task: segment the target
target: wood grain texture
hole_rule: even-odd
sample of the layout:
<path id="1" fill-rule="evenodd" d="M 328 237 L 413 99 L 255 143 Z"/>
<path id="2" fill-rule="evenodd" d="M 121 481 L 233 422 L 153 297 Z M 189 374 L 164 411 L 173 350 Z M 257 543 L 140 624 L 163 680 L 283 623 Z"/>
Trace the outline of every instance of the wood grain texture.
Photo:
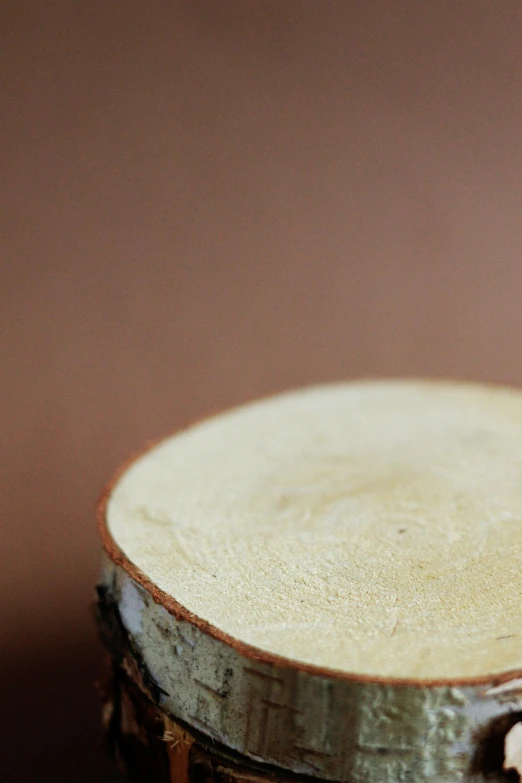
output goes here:
<path id="1" fill-rule="evenodd" d="M 522 668 L 520 600 L 522 593 L 522 394 L 507 389 L 452 383 L 382 381 L 331 385 L 280 395 L 213 418 L 163 442 L 132 464 L 113 488 L 105 510 L 108 533 L 116 545 L 164 594 L 227 638 L 300 663 L 366 677 L 447 681 L 486 677 Z"/>

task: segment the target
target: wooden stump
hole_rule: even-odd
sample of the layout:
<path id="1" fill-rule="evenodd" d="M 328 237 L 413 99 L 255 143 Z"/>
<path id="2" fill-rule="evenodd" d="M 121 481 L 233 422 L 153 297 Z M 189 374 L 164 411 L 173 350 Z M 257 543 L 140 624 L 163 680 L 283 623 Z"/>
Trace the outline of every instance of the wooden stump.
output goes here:
<path id="1" fill-rule="evenodd" d="M 111 654 L 113 683 L 105 713 L 110 735 L 133 780 L 181 781 L 333 780 L 354 783 L 454 783 L 458 781 L 517 780 L 522 760 L 522 394 L 508 389 L 430 382 L 370 382 L 334 385 L 285 394 L 218 416 L 158 444 L 127 466 L 108 489 L 100 505 L 100 527 L 106 552 L 98 602 L 99 625 Z"/>

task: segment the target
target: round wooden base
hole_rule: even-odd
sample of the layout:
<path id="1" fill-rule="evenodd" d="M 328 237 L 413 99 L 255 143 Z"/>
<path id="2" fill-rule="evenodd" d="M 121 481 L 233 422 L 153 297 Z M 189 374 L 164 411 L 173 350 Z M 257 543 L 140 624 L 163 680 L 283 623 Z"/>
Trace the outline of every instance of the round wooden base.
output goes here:
<path id="1" fill-rule="evenodd" d="M 100 592 L 100 625 L 112 657 L 113 687 L 105 710 L 113 748 L 126 765 L 131 779 L 183 783 L 310 780 L 355 783 L 473 783 L 517 781 L 522 765 L 522 660 L 520 607 L 522 592 L 522 393 L 513 390 L 424 382 L 374 382 L 336 385 L 287 394 L 227 413 L 156 445 L 127 466 L 108 488 L 99 507 L 100 529 L 106 553 Z"/>

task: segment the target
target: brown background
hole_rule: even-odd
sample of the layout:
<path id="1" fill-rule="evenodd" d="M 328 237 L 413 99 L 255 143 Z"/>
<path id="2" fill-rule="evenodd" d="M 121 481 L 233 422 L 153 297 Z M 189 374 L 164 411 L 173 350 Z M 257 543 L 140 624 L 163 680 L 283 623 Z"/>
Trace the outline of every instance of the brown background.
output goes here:
<path id="1" fill-rule="evenodd" d="M 1 634 L 2 780 L 99 781 L 112 779 L 97 753 L 97 702 L 91 685 L 101 662 L 88 608 L 100 556 L 92 512 L 98 493 L 119 462 L 146 440 L 168 432 L 205 413 L 295 385 L 363 375 L 431 375 L 522 383 L 522 14 L 519 2 L 337 2 L 226 0 L 7 2 L 2 3 L 2 252 L 0 277 L 1 361 Z"/>

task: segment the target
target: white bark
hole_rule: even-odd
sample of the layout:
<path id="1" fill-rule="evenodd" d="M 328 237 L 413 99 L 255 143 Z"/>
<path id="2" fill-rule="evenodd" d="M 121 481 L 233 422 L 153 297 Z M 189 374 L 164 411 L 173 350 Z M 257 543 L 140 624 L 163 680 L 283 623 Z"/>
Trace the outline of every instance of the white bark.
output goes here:
<path id="1" fill-rule="evenodd" d="M 120 615 L 134 647 L 138 650 L 151 677 L 163 691 L 159 705 L 169 717 L 181 720 L 232 749 L 252 759 L 321 778 L 362 783 L 450 783 L 482 779 L 481 775 L 471 778 L 470 770 L 479 742 L 494 719 L 522 709 L 522 695 L 516 678 L 498 687 L 498 680 L 475 685 L 438 685 L 366 681 L 335 674 L 328 676 L 294 668 L 283 661 L 266 663 L 237 650 L 185 620 L 179 619 L 153 600 L 151 594 L 128 575 L 123 568 L 106 559 L 103 582 L 119 607 Z"/>

